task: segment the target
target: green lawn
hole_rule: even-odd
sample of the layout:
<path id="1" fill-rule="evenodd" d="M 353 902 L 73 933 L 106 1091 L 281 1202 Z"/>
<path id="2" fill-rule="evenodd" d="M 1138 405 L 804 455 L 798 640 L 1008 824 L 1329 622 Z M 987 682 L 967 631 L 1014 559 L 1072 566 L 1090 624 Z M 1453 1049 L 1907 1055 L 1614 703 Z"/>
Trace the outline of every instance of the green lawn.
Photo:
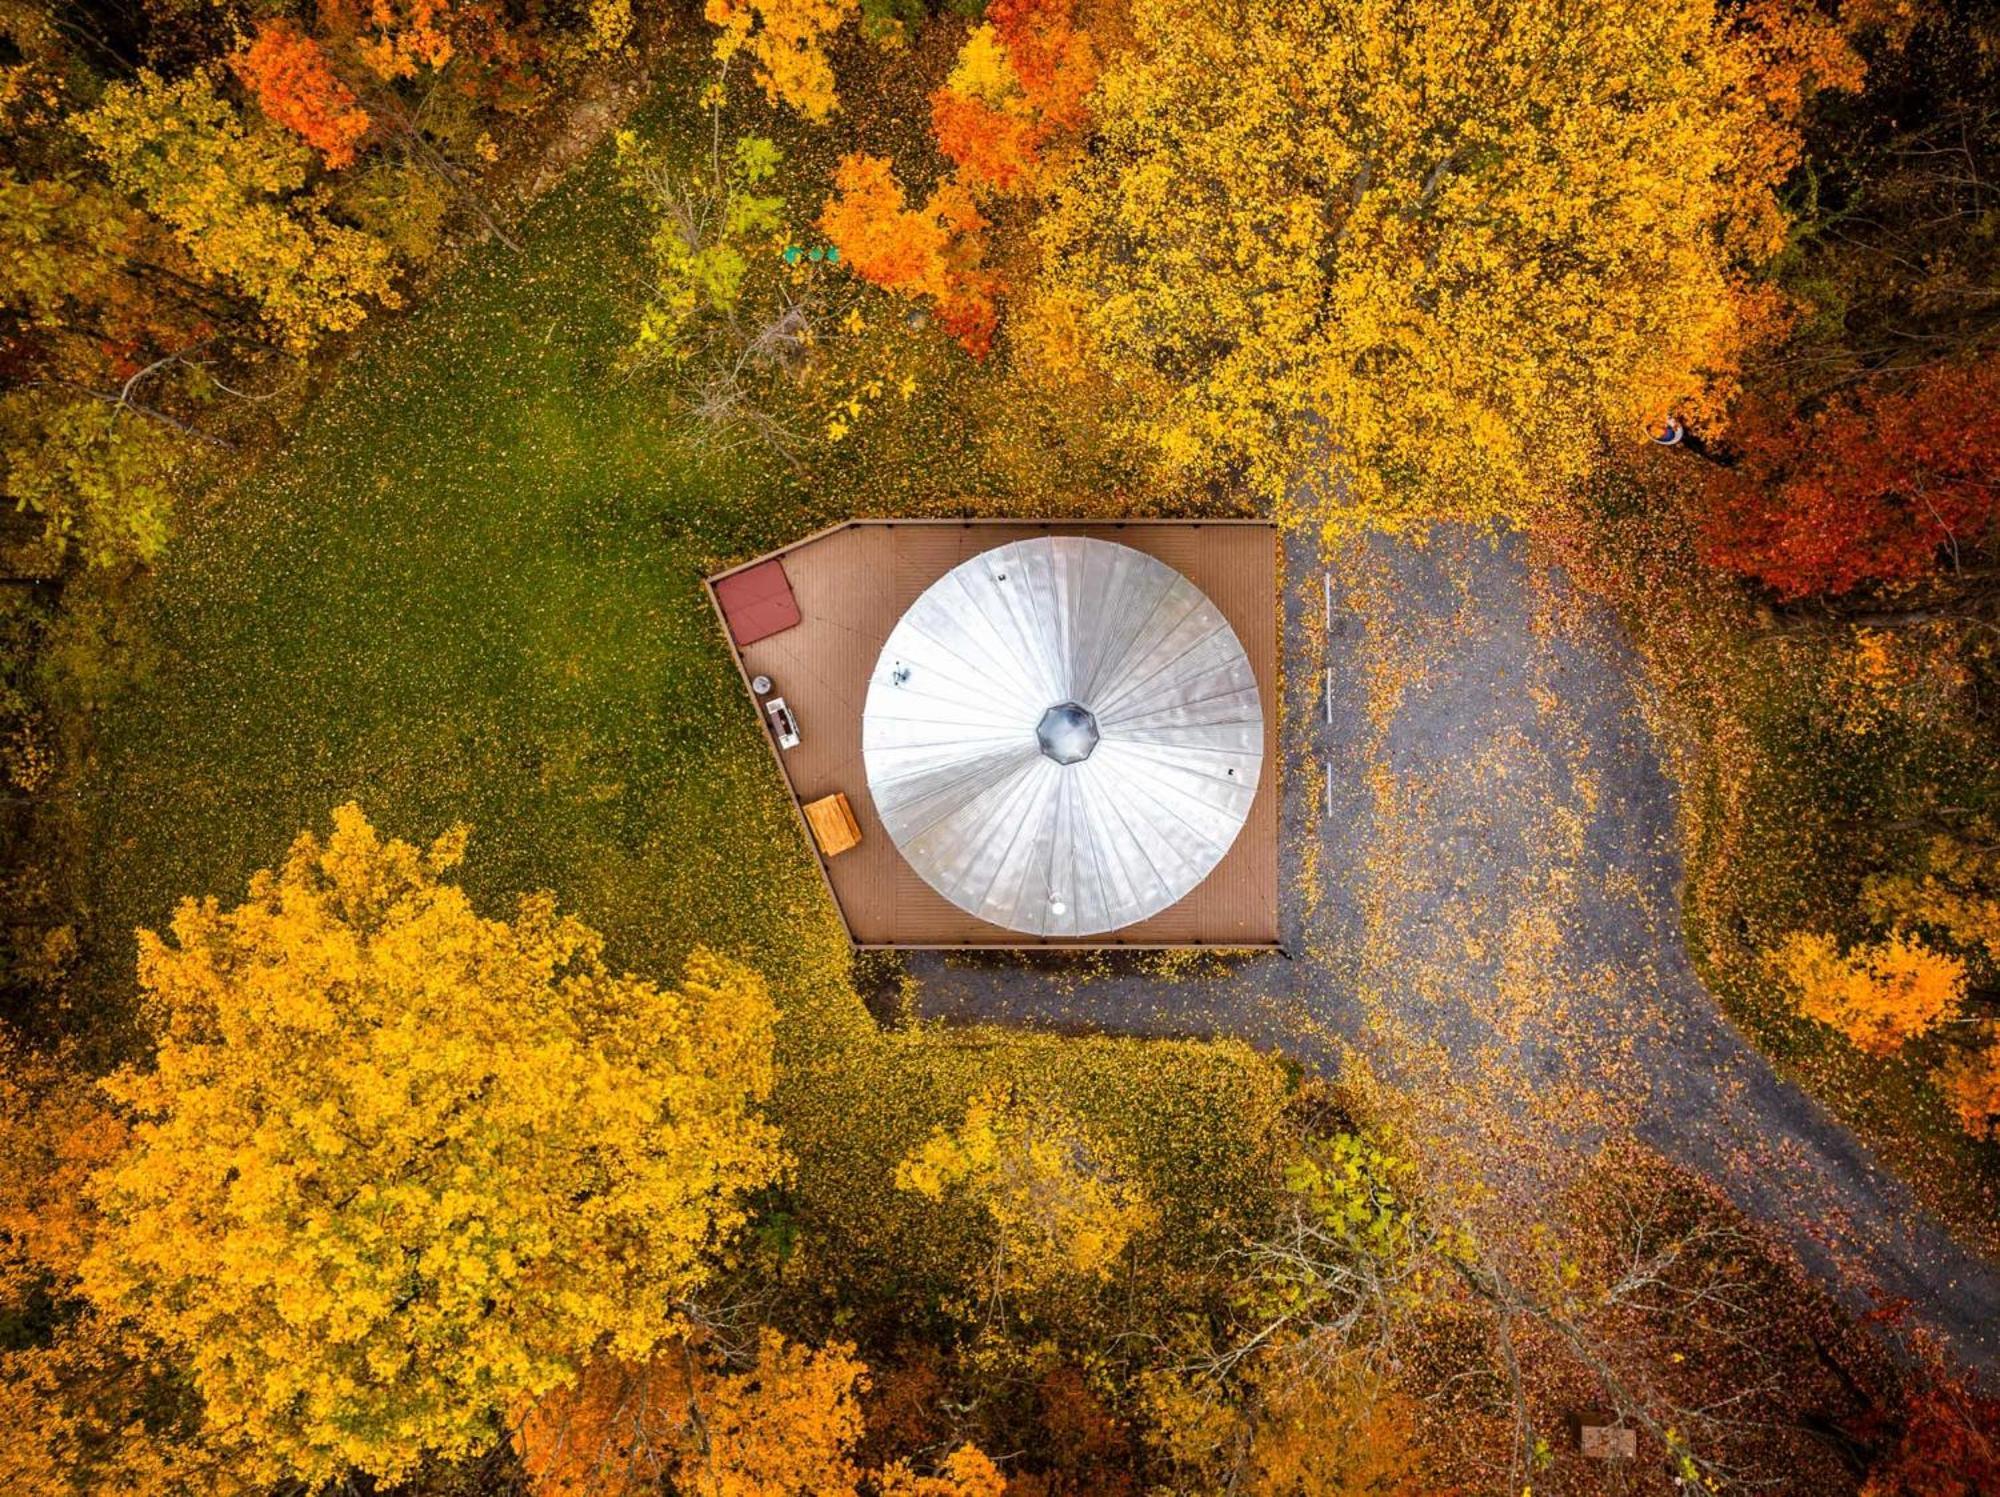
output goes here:
<path id="1" fill-rule="evenodd" d="M 485 252 L 426 308 L 370 339 L 284 449 L 192 523 L 143 599 L 141 626 L 162 660 L 153 681 L 103 714 L 89 800 L 97 819 L 99 930 L 161 922 L 180 894 L 234 892 L 297 831 L 353 797 L 387 830 L 423 837 L 458 819 L 475 827 L 467 880 L 482 895 L 548 885 L 588 912 L 627 963 L 682 949 L 695 938 L 765 949 L 829 921 L 697 580 L 724 559 L 812 525 L 820 515 L 767 470 L 749 462 L 697 472 L 677 457 L 658 390 L 608 373 L 621 334 L 620 271 L 632 264 L 638 233 L 598 170 L 539 210 L 523 257 Z"/>

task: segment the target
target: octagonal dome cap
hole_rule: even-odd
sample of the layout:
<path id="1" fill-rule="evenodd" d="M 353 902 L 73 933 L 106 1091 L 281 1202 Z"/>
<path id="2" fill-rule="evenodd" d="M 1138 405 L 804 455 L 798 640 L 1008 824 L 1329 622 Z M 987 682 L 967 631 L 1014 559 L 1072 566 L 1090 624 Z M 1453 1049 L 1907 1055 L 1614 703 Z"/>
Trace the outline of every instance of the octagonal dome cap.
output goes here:
<path id="1" fill-rule="evenodd" d="M 1037 727 L 1037 738 L 1042 753 L 1059 764 L 1073 764 L 1088 758 L 1099 742 L 1099 735 L 1093 713 L 1073 702 L 1067 702 L 1048 708 Z"/>
<path id="2" fill-rule="evenodd" d="M 1252 666 L 1227 619 L 1193 583 L 1166 563 L 1121 544 L 1078 536 L 1048 536 L 997 546 L 957 566 L 926 589 L 890 632 L 871 678 L 863 714 L 863 755 L 869 789 L 886 829 L 918 876 L 958 908 L 998 926 L 1035 936 L 1084 936 L 1116 930 L 1168 909 L 1204 879 L 1233 844 L 1254 802 L 1264 759 L 1264 713 Z"/>

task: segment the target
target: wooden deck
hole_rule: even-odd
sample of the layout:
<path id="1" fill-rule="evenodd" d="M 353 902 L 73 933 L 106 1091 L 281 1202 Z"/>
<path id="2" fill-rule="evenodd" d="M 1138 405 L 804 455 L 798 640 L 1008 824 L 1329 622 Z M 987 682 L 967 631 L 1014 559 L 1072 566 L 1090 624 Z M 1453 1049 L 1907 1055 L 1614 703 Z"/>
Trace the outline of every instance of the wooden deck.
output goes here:
<path id="1" fill-rule="evenodd" d="M 819 864 L 854 942 L 863 947 L 1269 947 L 1278 941 L 1277 539 L 1274 527 L 1261 522 L 1134 521 L 1116 524 L 955 521 L 852 521 L 731 571 L 781 558 L 802 617 L 798 626 L 733 648 L 745 680 L 765 674 L 799 719 L 801 743 L 781 754 L 767 732 L 797 806 L 844 791 L 861 830 L 861 844 Z M 1010 540 L 1056 533 L 1097 537 L 1131 546 L 1174 566 L 1204 591 L 1229 620 L 1250 658 L 1263 700 L 1267 759 L 1251 813 L 1239 837 L 1208 878 L 1167 911 L 1117 931 L 1083 938 L 1036 938 L 989 924 L 954 907 L 916 876 L 883 829 L 868 790 L 861 745 L 861 717 L 871 672 L 893 624 L 924 589 L 959 562 Z M 713 596 L 727 572 L 708 580 Z"/>

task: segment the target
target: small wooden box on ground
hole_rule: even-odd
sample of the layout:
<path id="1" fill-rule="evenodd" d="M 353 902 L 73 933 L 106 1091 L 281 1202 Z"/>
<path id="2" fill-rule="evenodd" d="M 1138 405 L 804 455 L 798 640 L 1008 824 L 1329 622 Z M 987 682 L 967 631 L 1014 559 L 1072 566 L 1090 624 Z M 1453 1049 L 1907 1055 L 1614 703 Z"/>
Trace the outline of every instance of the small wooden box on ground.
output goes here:
<path id="1" fill-rule="evenodd" d="M 1588 1458 L 1603 1460 L 1634 1460 L 1637 1454 L 1637 1432 L 1632 1427 L 1617 1425 L 1602 1415 L 1584 1415 L 1575 1420 L 1579 1453 Z"/>
<path id="2" fill-rule="evenodd" d="M 821 852 L 828 857 L 833 857 L 858 845 L 861 839 L 859 826 L 845 793 L 835 793 L 806 804 L 803 810 Z"/>

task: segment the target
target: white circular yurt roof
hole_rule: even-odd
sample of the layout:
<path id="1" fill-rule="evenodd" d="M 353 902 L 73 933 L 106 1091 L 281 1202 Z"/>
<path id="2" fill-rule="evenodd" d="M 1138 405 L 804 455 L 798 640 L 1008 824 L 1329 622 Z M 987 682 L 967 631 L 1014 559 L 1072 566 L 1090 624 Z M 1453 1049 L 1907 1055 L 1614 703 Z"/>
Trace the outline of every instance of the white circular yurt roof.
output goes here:
<path id="1" fill-rule="evenodd" d="M 1115 930 L 1165 910 L 1202 881 L 1230 847 L 1248 816 L 1263 764 L 1263 713 L 1251 664 L 1227 619 L 1195 585 L 1169 565 L 1124 545 L 1076 536 L 1051 536 L 1003 544 L 961 563 L 929 587 L 894 626 L 871 677 L 862 720 L 868 787 L 885 827 L 917 874 L 955 906 L 993 924 L 1036 936 L 1080 936 Z"/>

